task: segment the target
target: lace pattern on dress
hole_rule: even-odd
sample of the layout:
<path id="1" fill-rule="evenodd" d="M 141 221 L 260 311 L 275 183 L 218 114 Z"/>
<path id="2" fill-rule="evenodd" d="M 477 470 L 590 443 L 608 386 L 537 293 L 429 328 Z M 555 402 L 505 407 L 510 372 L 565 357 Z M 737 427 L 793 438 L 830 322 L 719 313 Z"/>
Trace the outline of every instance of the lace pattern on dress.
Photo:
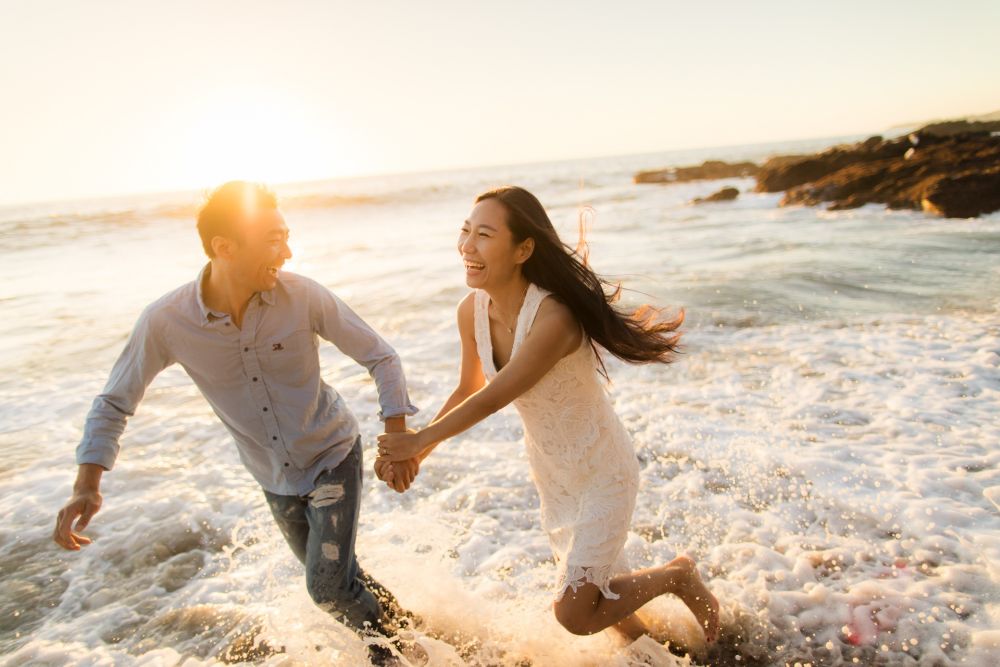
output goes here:
<path id="1" fill-rule="evenodd" d="M 561 600 L 567 589 L 571 589 L 575 593 L 584 583 L 591 583 L 597 586 L 605 598 L 617 600 L 620 596 L 612 592 L 609 587 L 613 564 L 592 567 L 572 565 L 566 567 L 561 576 L 557 588 L 556 601 Z"/>
<path id="2" fill-rule="evenodd" d="M 524 423 L 526 451 L 541 501 L 542 522 L 559 567 L 556 594 L 559 600 L 569 588 L 576 592 L 584 583 L 594 583 L 605 598 L 619 599 L 609 588 L 610 576 L 629 570 L 622 552 L 638 489 L 638 463 L 628 433 L 615 413 L 597 369 L 599 365 L 586 337 L 577 349 L 561 359 L 536 385 L 513 401 Z M 483 290 L 475 291 L 474 328 L 477 349 L 487 382 L 498 375 L 494 363 L 488 309 L 490 296 Z M 528 334 L 541 303 L 551 293 L 531 283 L 518 316 L 511 353 L 513 359 Z"/>

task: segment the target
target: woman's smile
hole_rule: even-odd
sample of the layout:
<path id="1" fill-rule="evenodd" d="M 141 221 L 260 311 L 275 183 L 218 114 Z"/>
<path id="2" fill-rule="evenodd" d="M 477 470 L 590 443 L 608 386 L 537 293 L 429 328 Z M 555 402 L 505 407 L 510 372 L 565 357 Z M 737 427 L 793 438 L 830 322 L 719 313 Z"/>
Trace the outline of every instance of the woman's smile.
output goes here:
<path id="1" fill-rule="evenodd" d="M 485 268 L 486 264 L 468 259 L 464 259 L 464 264 L 467 276 L 479 276 Z"/>

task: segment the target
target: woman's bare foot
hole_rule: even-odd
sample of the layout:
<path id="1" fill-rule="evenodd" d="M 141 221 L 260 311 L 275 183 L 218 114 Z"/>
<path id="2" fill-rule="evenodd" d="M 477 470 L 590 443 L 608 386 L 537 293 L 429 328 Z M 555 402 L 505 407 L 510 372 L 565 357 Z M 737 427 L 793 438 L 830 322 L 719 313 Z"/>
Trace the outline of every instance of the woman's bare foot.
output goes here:
<path id="1" fill-rule="evenodd" d="M 678 556 L 664 567 L 680 569 L 683 574 L 676 588 L 672 592 L 678 596 L 691 611 L 704 631 L 707 642 L 714 642 L 717 637 L 719 625 L 719 602 L 704 584 L 699 574 L 694 560 L 686 556 Z"/>

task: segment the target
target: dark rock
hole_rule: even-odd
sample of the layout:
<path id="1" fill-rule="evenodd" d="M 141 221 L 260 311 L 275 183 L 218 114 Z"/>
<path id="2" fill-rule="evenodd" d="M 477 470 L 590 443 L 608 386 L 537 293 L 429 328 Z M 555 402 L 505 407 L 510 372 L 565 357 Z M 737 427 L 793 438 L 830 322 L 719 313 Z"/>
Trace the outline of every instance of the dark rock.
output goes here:
<path id="1" fill-rule="evenodd" d="M 780 192 L 807 183 L 819 180 L 828 175 L 851 165 L 901 157 L 910 147 L 909 143 L 898 140 L 894 141 L 886 141 L 876 136 L 858 144 L 835 146 L 819 154 L 803 156 L 779 156 L 768 159 L 761 167 L 758 173 L 756 191 L 761 192 Z"/>
<path id="2" fill-rule="evenodd" d="M 976 121 L 959 120 L 955 121 L 944 121 L 929 124 L 922 128 L 919 132 L 926 135 L 947 136 L 958 134 L 962 134 L 988 132 L 1000 132 L 1000 120 L 990 121 Z"/>
<path id="3" fill-rule="evenodd" d="M 734 187 L 726 187 L 709 196 L 704 198 L 699 197 L 692 200 L 691 204 L 699 204 L 717 202 L 730 201 L 736 199 L 739 194 L 739 190 Z"/>
<path id="4" fill-rule="evenodd" d="M 923 210 L 947 217 L 977 217 L 1000 209 L 1000 169 L 995 169 L 988 172 L 978 173 L 967 173 L 953 177 L 946 176 L 928 186 L 921 201 Z"/>
<path id="5" fill-rule="evenodd" d="M 759 168 L 757 164 L 750 162 L 729 163 L 716 160 L 708 160 L 697 166 L 676 167 L 661 170 L 643 171 L 636 173 L 634 177 L 634 183 L 667 183 L 684 182 L 698 180 L 712 180 L 726 178 L 742 178 L 756 176 Z"/>
<path id="6" fill-rule="evenodd" d="M 816 156 L 797 159 L 788 166 L 772 168 L 765 164 L 759 177 L 767 179 L 765 186 L 758 182 L 758 189 L 767 189 L 777 183 L 790 184 L 781 204 L 817 205 L 828 201 L 830 210 L 851 209 L 871 203 L 885 204 L 888 208 L 922 210 L 948 217 L 973 217 L 1000 209 L 1000 138 L 986 133 L 946 135 L 928 134 L 921 130 L 908 137 L 876 144 L 872 140 L 850 147 L 836 147 Z"/>

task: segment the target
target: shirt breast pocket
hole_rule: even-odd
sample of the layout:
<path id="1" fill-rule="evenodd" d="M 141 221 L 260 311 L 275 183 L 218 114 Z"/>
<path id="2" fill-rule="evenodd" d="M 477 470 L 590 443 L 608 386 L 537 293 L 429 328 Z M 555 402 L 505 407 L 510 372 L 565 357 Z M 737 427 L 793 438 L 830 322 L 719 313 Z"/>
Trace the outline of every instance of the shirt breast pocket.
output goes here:
<path id="1" fill-rule="evenodd" d="M 318 377 L 318 342 L 314 332 L 303 328 L 284 335 L 272 337 L 262 344 L 260 350 L 260 358 L 262 367 L 277 383 L 288 386 L 302 386 L 314 382 Z"/>

